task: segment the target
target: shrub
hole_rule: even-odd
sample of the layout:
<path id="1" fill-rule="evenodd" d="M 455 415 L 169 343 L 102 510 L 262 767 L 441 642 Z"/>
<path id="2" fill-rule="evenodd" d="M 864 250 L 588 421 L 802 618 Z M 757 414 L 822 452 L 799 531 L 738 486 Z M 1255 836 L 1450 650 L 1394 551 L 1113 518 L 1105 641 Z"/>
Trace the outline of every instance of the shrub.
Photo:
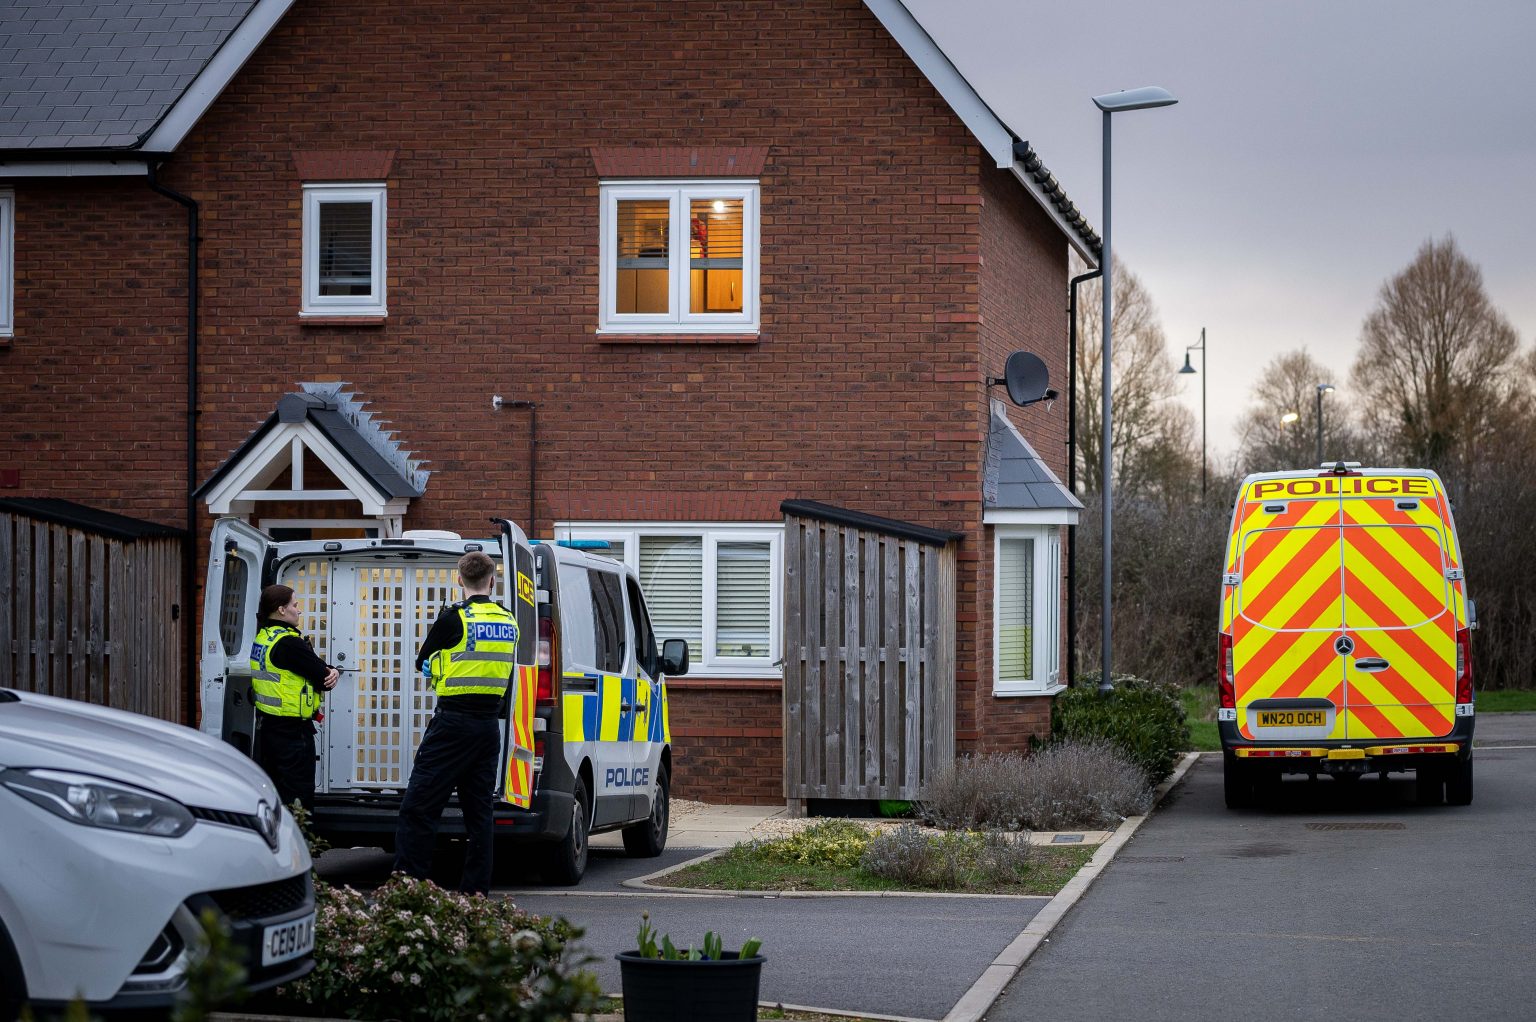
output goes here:
<path id="1" fill-rule="evenodd" d="M 1023 816 L 1034 830 L 1094 829 L 1114 827 L 1126 817 L 1149 811 L 1153 795 L 1142 768 L 1125 756 L 1118 748 L 1104 743 L 1069 742 L 1046 747 L 1031 757 L 1022 776 L 1020 796 Z"/>
<path id="2" fill-rule="evenodd" d="M 1023 802 L 1020 792 L 1020 779 L 1027 766 L 1024 757 L 1010 753 L 986 755 L 961 759 L 941 769 L 930 783 L 927 797 L 917 806 L 920 816 L 932 825 L 948 829 L 985 829 L 1018 830 L 1024 825 Z"/>
<path id="3" fill-rule="evenodd" d="M 599 995 L 595 977 L 566 959 L 567 946 L 582 932 L 561 918 L 553 920 L 524 913 L 509 902 L 447 892 L 430 883 L 398 875 L 368 896 L 346 887 L 317 884 L 316 968 L 310 975 L 279 990 L 280 999 L 310 1015 L 358 1018 L 460 1019 L 467 1014 L 485 1020 L 555 1020 L 593 1009 Z"/>
<path id="4" fill-rule="evenodd" d="M 845 819 L 830 818 L 818 822 L 789 837 L 757 843 L 757 849 L 769 859 L 794 864 L 838 868 L 851 868 L 858 865 L 870 838 L 869 831 L 858 824 Z"/>
<path id="5" fill-rule="evenodd" d="M 1017 883 L 1030 860 L 1030 847 L 1026 838 L 997 832 L 927 834 L 914 824 L 904 824 L 894 830 L 881 833 L 871 838 L 860 864 L 862 869 L 871 874 L 906 886 L 931 887 L 949 890 Z"/>
<path id="6" fill-rule="evenodd" d="M 1119 677 L 1114 692 L 1101 694 L 1088 678 L 1057 696 L 1052 707 L 1052 731 L 1055 742 L 1105 742 L 1118 748 L 1142 770 L 1148 782 L 1155 785 L 1171 773 L 1180 754 L 1189 747 L 1190 735 L 1177 687 L 1130 677 Z"/>

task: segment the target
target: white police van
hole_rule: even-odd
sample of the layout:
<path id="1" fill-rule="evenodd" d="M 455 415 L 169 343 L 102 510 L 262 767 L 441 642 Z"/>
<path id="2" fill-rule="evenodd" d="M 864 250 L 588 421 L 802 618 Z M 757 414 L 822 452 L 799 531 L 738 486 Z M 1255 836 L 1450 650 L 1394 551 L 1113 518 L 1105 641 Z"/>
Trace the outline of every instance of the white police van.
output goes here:
<path id="1" fill-rule="evenodd" d="M 658 648 L 636 572 L 610 557 L 553 543 L 530 543 L 516 524 L 501 520 L 497 539 L 466 540 L 449 533 L 408 533 L 405 538 L 277 541 L 239 519 L 219 519 L 212 533 L 204 608 L 201 651 L 202 730 L 251 753 L 255 725 L 248 664 L 260 589 L 276 582 L 293 588 L 304 609 L 300 627 L 322 659 L 341 670 L 341 681 L 324 695 L 317 735 L 315 831 L 335 846 L 392 846 L 401 798 L 436 698 L 430 682 L 413 669 L 416 651 L 443 606 L 458 599 L 455 564 L 467 550 L 484 550 L 502 565 L 494 597 L 514 612 L 518 621 L 517 682 L 505 728 L 495 816 L 498 863 L 523 864 L 531 847 L 546 881 L 577 884 L 586 869 L 589 834 L 620 829 L 629 855 L 659 856 L 667 840 L 672 762 L 665 679 L 688 671 L 688 644 L 673 639 Z M 447 838 L 464 833 L 456 805 L 450 803 L 439 832 Z"/>

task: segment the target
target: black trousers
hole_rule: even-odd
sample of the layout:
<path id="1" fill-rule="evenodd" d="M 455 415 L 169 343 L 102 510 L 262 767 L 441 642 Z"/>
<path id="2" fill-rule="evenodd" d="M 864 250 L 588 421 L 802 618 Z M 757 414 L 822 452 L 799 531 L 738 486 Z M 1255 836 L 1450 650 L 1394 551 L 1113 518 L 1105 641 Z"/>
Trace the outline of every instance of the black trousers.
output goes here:
<path id="1" fill-rule="evenodd" d="M 466 835 L 466 847 L 460 891 L 487 894 L 492 881 L 493 795 L 500 740 L 500 722 L 496 719 L 440 709 L 434 715 L 419 747 L 397 825 L 395 871 L 427 879 L 442 811 L 455 789 L 462 810 Z"/>
<path id="2" fill-rule="evenodd" d="M 274 782 L 282 805 L 289 805 L 296 800 L 312 813 L 314 805 L 316 749 L 314 724 L 311 720 L 294 717 L 280 717 L 258 712 L 258 729 L 256 743 L 257 762 Z"/>

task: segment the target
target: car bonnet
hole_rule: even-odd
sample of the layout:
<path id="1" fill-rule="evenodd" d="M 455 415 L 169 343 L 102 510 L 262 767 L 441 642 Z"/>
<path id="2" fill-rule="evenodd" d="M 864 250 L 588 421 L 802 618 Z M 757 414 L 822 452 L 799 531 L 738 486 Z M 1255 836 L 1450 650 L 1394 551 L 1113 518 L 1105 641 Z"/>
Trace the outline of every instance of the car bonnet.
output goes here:
<path id="1" fill-rule="evenodd" d="M 32 693 L 18 692 L 16 701 L 0 701 L 0 767 L 43 768 L 80 773 L 129 784 L 175 799 L 184 805 L 254 814 L 260 800 L 276 805 L 276 791 L 262 770 L 232 747 L 189 728 L 140 715 Z"/>

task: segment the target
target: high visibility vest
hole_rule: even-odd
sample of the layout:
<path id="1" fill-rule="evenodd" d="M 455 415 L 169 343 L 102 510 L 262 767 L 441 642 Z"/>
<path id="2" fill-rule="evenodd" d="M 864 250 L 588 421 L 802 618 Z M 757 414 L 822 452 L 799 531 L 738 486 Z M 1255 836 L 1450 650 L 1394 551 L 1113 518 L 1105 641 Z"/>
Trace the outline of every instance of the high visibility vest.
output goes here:
<path id="1" fill-rule="evenodd" d="M 250 666 L 256 709 L 269 715 L 309 719 L 313 717 L 319 705 L 319 696 L 311 684 L 303 676 L 272 664 L 270 659 L 273 648 L 284 636 L 300 634 L 297 629 L 281 624 L 264 626 L 256 636 L 250 655 Z"/>
<path id="2" fill-rule="evenodd" d="M 515 665 L 515 656 L 519 633 L 515 618 L 511 611 L 494 602 L 478 601 L 460 604 L 457 608 L 464 634 L 456 646 L 435 652 L 430 659 L 430 671 L 438 697 L 472 694 L 502 695 L 507 691 Z"/>

